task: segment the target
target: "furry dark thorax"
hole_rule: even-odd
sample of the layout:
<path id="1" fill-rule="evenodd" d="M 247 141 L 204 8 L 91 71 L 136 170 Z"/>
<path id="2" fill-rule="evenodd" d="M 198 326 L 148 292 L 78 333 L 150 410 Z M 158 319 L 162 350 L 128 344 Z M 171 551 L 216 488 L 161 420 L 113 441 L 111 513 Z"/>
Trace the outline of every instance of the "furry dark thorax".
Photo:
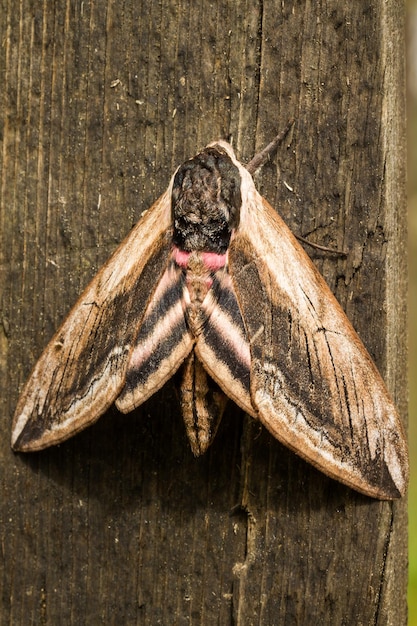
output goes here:
<path id="1" fill-rule="evenodd" d="M 193 158 L 185 162 L 178 170 L 175 176 L 172 193 L 172 210 L 174 231 L 173 242 L 178 248 L 187 252 L 197 251 L 212 252 L 223 254 L 228 248 L 232 231 L 238 227 L 241 203 L 241 179 L 239 171 L 225 151 L 218 147 L 209 147 Z"/>

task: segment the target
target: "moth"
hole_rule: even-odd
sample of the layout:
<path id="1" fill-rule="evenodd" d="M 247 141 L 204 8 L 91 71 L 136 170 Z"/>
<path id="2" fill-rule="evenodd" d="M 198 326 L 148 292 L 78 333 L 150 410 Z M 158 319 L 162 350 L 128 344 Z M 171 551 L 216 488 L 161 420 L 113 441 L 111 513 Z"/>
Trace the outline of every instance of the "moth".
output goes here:
<path id="1" fill-rule="evenodd" d="M 408 451 L 399 416 L 376 367 L 328 286 L 287 226 L 256 189 L 249 171 L 237 160 L 229 143 L 216 141 L 178 168 L 166 191 L 145 214 L 86 289 L 37 362 L 23 390 L 15 412 L 12 431 L 12 447 L 17 451 L 36 451 L 61 442 L 93 423 L 114 403 L 122 413 L 133 411 L 174 376 L 178 377 L 180 404 L 193 454 L 203 454 L 213 440 L 228 397 L 267 428 L 274 437 L 330 477 L 374 498 L 393 499 L 405 494 L 408 478 Z"/>

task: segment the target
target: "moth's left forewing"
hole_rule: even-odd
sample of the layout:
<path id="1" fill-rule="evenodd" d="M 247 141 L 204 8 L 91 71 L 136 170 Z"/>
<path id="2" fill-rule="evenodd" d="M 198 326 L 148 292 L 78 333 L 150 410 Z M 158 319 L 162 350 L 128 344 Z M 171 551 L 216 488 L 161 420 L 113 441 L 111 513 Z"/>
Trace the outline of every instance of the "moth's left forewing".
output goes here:
<path id="1" fill-rule="evenodd" d="M 170 198 L 170 187 L 144 216 L 88 286 L 44 351 L 34 368 L 21 394 L 15 412 L 12 430 L 12 447 L 17 450 L 28 451 L 38 450 L 65 440 L 95 421 L 114 401 L 124 385 L 125 374 L 131 349 L 149 301 L 167 264 L 172 245 Z"/>
<path id="2" fill-rule="evenodd" d="M 229 267 L 251 347 L 251 397 L 259 418 L 274 436 L 328 475 L 368 495 L 388 499 L 405 494 L 408 477 L 407 447 L 400 420 L 379 373 L 351 325 L 323 279 L 284 223 L 264 199 L 257 193 L 247 172 L 241 167 L 243 200 L 240 224 L 229 249 Z"/>

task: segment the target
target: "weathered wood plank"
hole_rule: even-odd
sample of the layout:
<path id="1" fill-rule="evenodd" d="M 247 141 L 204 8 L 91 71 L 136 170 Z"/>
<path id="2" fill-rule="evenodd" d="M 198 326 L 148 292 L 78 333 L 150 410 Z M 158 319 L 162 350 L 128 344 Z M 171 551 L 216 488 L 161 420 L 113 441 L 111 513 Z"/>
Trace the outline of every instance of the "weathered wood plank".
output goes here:
<path id="1" fill-rule="evenodd" d="M 207 5 L 166 0 L 156 2 L 40 2 L 3 0 L 0 15 L 3 130 L 0 213 L 2 310 L 0 374 L 3 437 L 0 449 L 2 468 L 1 534 L 2 562 L 0 622 L 7 624 L 243 624 L 406 624 L 406 503 L 379 503 L 359 495 L 321 475 L 278 444 L 256 424 L 231 406 L 210 452 L 196 461 L 190 452 L 171 385 L 140 409 L 125 417 L 112 410 L 94 426 L 61 446 L 34 455 L 13 455 L 9 447 L 10 422 L 18 392 L 36 358 L 83 287 L 139 217 L 166 186 L 174 167 L 216 137 L 232 140 L 242 161 L 247 161 L 293 117 L 297 118 L 291 140 L 256 177 L 259 189 L 295 231 L 319 243 L 348 251 L 347 259 L 313 252 L 314 258 L 382 371 L 403 415 L 406 411 L 405 294 L 404 19 L 402 3 L 397 0 L 351 3 L 333 0 L 327 3 L 217 0 Z"/>

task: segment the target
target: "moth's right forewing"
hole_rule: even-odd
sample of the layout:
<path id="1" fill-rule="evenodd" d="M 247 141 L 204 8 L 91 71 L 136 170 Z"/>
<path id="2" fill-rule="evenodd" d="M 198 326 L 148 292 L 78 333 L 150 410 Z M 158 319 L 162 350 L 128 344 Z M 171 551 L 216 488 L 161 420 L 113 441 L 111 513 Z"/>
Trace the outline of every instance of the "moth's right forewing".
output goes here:
<path id="1" fill-rule="evenodd" d="M 240 226 L 229 251 L 230 272 L 233 280 L 251 348 L 251 396 L 260 419 L 274 436 L 328 475 L 368 495 L 381 498 L 397 497 L 405 492 L 408 478 L 407 446 L 398 415 L 381 378 L 365 349 L 325 282 L 284 223 L 254 188 L 242 210 Z"/>
<path id="2" fill-rule="evenodd" d="M 12 448 L 24 451 L 38 450 L 66 439 L 95 421 L 115 400 L 123 386 L 129 354 L 152 294 L 166 268 L 172 245 L 170 187 L 146 213 L 85 290 L 37 362 L 22 392 L 15 412 L 12 433 Z"/>

